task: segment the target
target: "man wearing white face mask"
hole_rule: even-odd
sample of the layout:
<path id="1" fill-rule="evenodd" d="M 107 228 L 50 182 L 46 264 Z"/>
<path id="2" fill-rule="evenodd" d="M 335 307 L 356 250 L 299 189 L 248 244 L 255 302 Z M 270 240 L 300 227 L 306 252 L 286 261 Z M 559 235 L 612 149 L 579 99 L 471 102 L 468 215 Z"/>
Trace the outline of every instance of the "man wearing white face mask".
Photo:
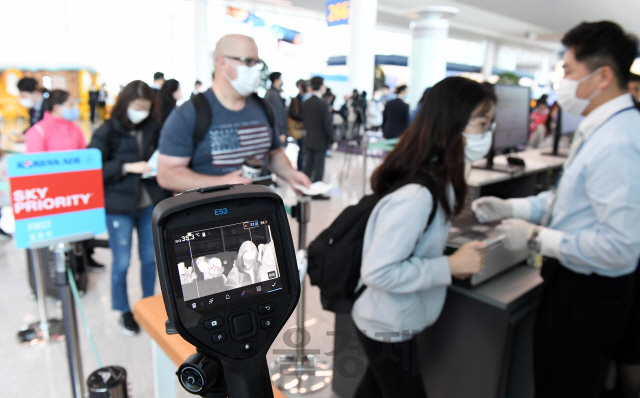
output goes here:
<path id="1" fill-rule="evenodd" d="M 183 191 L 194 188 L 226 184 L 251 184 L 251 179 L 242 176 L 242 165 L 245 159 L 252 156 L 264 162 L 263 171 L 269 170 L 291 184 L 311 185 L 309 179 L 292 167 L 282 148 L 277 129 L 274 125 L 271 109 L 255 92 L 259 85 L 263 64 L 258 55 L 258 49 L 252 38 L 242 35 L 226 35 L 218 41 L 214 55 L 215 72 L 212 88 L 186 102 L 172 113 L 163 126 L 160 137 L 158 167 L 158 181 L 164 188 L 176 191 Z"/>
<path id="2" fill-rule="evenodd" d="M 640 301 L 635 293 L 635 272 L 640 251 L 640 117 L 627 90 L 630 68 L 638 49 L 638 40 L 611 22 L 581 23 L 565 35 L 562 42 L 567 48 L 564 58 L 565 76 L 558 91 L 558 102 L 564 111 L 586 116 L 578 128 L 557 189 L 533 197 L 505 201 L 492 197 L 475 200 L 472 206 L 481 222 L 509 218 L 498 227 L 506 236 L 504 243 L 508 249 L 520 250 L 527 247 L 545 257 L 542 272 L 545 284 L 534 333 L 534 361 L 536 397 L 568 397 L 593 398 L 600 397 L 611 360 L 622 353 L 625 363 L 640 364 L 640 328 L 625 333 L 630 336 L 625 342 L 623 332 L 630 327 L 630 309 L 640 307 Z"/>
<path id="3" fill-rule="evenodd" d="M 45 95 L 48 96 L 48 92 L 38 89 L 37 81 L 34 78 L 26 77 L 19 80 L 17 85 L 19 92 L 20 99 L 19 100 L 20 105 L 21 105 L 29 110 L 30 120 L 30 126 L 32 126 L 44 118 L 45 109 L 44 104 Z"/>

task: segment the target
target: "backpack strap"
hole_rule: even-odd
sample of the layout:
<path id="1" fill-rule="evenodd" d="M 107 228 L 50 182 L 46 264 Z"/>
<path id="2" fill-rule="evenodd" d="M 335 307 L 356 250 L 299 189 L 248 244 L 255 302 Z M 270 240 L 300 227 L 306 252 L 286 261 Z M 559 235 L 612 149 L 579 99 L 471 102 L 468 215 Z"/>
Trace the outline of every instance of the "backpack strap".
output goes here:
<path id="1" fill-rule="evenodd" d="M 192 101 L 195 109 L 196 119 L 193 140 L 194 152 L 198 144 L 205 138 L 212 121 L 212 114 L 210 105 L 204 93 L 199 93 L 192 98 Z"/>
<path id="2" fill-rule="evenodd" d="M 438 205 L 438 198 L 436 194 L 436 186 L 435 182 L 432 177 L 427 175 L 422 178 L 419 178 L 418 182 L 422 185 L 428 189 L 432 196 L 433 205 L 428 220 L 425 230 L 426 231 L 432 223 L 435 217 L 437 211 Z"/>
<path id="3" fill-rule="evenodd" d="M 269 125 L 270 125 L 271 129 L 275 132 L 275 117 L 273 111 L 270 106 L 264 98 L 260 97 L 257 93 L 252 93 L 251 97 L 255 98 L 261 105 L 267 117 Z"/>

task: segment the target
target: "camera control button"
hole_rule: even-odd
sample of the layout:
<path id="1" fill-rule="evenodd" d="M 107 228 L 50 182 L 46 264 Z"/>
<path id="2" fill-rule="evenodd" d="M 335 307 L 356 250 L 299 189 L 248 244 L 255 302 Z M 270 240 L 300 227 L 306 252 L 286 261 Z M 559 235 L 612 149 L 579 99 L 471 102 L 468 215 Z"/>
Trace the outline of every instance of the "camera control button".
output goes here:
<path id="1" fill-rule="evenodd" d="M 205 329 L 210 330 L 223 326 L 223 318 L 221 317 L 215 317 L 217 318 L 210 319 L 204 322 L 204 325 Z"/>
<path id="2" fill-rule="evenodd" d="M 220 343 L 226 341 L 226 334 L 223 332 L 219 332 L 221 333 L 213 334 L 211 338 L 214 343 Z"/>
<path id="3" fill-rule="evenodd" d="M 273 303 L 267 303 L 269 304 L 265 304 L 258 306 L 258 313 L 261 315 L 269 313 L 274 311 L 275 309 L 275 304 Z"/>
<path id="4" fill-rule="evenodd" d="M 232 318 L 233 329 L 234 335 L 239 336 L 243 336 L 249 334 L 253 331 L 254 327 L 254 323 L 252 319 L 251 314 L 245 313 Z"/>
<path id="5" fill-rule="evenodd" d="M 261 320 L 261 328 L 264 329 L 271 328 L 273 325 L 273 320 L 272 318 L 269 318 Z"/>
<path id="6" fill-rule="evenodd" d="M 240 351 L 245 352 L 251 351 L 253 348 L 253 343 L 249 341 L 250 342 L 245 342 L 240 345 Z"/>

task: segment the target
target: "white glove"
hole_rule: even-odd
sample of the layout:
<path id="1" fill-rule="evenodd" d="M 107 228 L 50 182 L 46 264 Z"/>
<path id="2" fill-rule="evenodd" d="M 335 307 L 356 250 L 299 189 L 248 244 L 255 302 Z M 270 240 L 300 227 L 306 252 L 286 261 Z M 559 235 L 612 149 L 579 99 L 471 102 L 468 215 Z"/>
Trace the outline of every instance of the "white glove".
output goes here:
<path id="1" fill-rule="evenodd" d="M 511 218 L 502 221 L 502 223 L 496 227 L 496 230 L 505 235 L 503 242 L 506 249 L 512 251 L 519 251 L 528 247 L 527 243 L 531 236 L 536 225 L 520 219 Z"/>
<path id="2" fill-rule="evenodd" d="M 491 222 L 513 217 L 513 208 L 510 202 L 493 196 L 484 197 L 474 200 L 471 205 L 471 208 L 475 214 L 477 219 L 481 223 Z"/>

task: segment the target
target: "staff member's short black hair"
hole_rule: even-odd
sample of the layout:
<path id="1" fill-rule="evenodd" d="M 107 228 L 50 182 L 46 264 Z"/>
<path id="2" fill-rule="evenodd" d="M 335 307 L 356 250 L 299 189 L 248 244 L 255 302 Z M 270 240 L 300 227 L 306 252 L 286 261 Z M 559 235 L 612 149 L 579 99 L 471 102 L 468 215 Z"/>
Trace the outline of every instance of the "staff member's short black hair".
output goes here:
<path id="1" fill-rule="evenodd" d="M 634 74 L 635 73 L 630 73 L 629 82 L 640 82 L 640 75 Z"/>
<path id="2" fill-rule="evenodd" d="M 33 78 L 29 77 L 25 77 L 25 78 L 20 79 L 17 84 L 18 90 L 22 92 L 27 92 L 31 93 L 37 90 L 37 85 L 38 87 L 37 81 Z"/>
<path id="3" fill-rule="evenodd" d="M 155 80 L 164 79 L 164 73 L 160 72 L 156 72 L 155 74 L 154 72 L 154 76 L 153 79 Z"/>
<path id="4" fill-rule="evenodd" d="M 570 30 L 562 39 L 562 43 L 566 48 L 573 48 L 577 61 L 585 63 L 591 72 L 603 66 L 609 66 L 614 71 L 619 88 L 626 90 L 630 75 L 630 68 L 638 53 L 638 40 L 634 35 L 624 32 L 620 26 L 610 21 L 602 21 L 590 23 L 584 22 Z"/>
<path id="5" fill-rule="evenodd" d="M 407 90 L 409 88 L 405 85 L 402 85 L 396 88 L 396 94 L 401 94 Z"/>
<path id="6" fill-rule="evenodd" d="M 201 81 L 197 80 L 196 80 L 194 85 L 200 85 L 203 83 Z"/>
<path id="7" fill-rule="evenodd" d="M 319 76 L 314 76 L 316 77 L 312 77 L 310 81 L 311 88 L 313 91 L 317 91 L 320 90 L 320 89 L 324 83 L 324 79 L 323 78 Z"/>
<path id="8" fill-rule="evenodd" d="M 283 75 L 279 72 L 274 72 L 269 75 L 269 80 L 270 78 L 271 83 L 273 83 Z"/>

